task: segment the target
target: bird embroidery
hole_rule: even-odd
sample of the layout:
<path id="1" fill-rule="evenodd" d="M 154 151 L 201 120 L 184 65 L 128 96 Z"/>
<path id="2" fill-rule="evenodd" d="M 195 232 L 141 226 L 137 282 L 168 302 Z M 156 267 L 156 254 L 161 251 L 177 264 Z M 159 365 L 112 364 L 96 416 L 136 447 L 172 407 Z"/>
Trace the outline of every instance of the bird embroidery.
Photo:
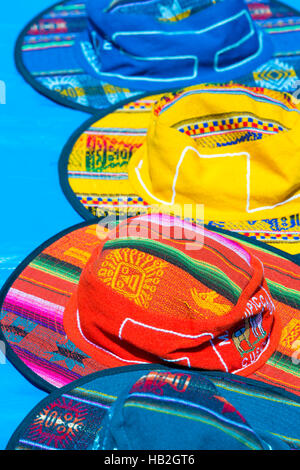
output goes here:
<path id="1" fill-rule="evenodd" d="M 222 316 L 226 314 L 231 310 L 231 306 L 221 303 L 217 302 L 216 299 L 220 296 L 215 292 L 207 292 L 203 293 L 199 292 L 194 288 L 191 288 L 191 294 L 193 299 L 197 306 L 204 310 L 212 312 L 218 316 Z"/>

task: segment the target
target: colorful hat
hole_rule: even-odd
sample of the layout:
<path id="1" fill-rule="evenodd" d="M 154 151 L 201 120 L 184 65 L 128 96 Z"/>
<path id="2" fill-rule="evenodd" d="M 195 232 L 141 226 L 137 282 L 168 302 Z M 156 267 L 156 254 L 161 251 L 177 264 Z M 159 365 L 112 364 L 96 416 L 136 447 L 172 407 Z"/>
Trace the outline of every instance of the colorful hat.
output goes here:
<path id="1" fill-rule="evenodd" d="M 150 214 L 125 221 L 109 232 L 101 225 L 84 225 L 67 230 L 47 242 L 27 258 L 14 273 L 2 290 L 0 324 L 9 359 L 34 384 L 47 390 L 62 386 L 90 373 L 108 368 L 146 363 L 161 363 L 191 368 L 223 371 L 264 381 L 300 395 L 299 351 L 300 266 L 282 253 L 270 250 L 266 245 L 258 246 L 245 237 L 241 243 L 216 233 L 173 217 Z"/>
<path id="2" fill-rule="evenodd" d="M 249 2 L 242 0 L 145 0 L 136 2 L 97 0 L 66 0 L 46 10 L 29 23 L 22 32 L 16 44 L 16 61 L 18 68 L 28 82 L 40 92 L 59 103 L 92 113 L 114 107 L 137 96 L 208 82 L 221 83 L 236 80 L 250 86 L 265 86 L 290 92 L 296 90 L 299 67 L 298 51 L 300 15 L 297 11 L 276 1 Z"/>
<path id="3" fill-rule="evenodd" d="M 92 219 L 115 215 L 123 217 L 145 213 L 155 205 L 158 211 L 183 214 L 186 206 L 204 204 L 204 219 L 206 223 L 256 238 L 261 241 L 276 245 L 293 254 L 300 254 L 300 228 L 299 205 L 300 200 L 299 139 L 300 113 L 293 95 L 265 89 L 229 85 L 223 86 L 203 85 L 164 95 L 157 101 L 146 98 L 129 104 L 97 121 L 91 119 L 73 134 L 63 151 L 60 162 L 60 177 L 63 190 L 74 208 L 86 219 Z"/>
<path id="4" fill-rule="evenodd" d="M 213 373 L 209 375 L 199 372 L 153 366 L 131 366 L 95 373 L 53 392 L 37 405 L 22 422 L 8 443 L 7 450 L 192 450 L 300 450 L 300 399 L 291 394 L 283 393 L 276 387 L 268 387 L 256 381 L 221 373 Z"/>

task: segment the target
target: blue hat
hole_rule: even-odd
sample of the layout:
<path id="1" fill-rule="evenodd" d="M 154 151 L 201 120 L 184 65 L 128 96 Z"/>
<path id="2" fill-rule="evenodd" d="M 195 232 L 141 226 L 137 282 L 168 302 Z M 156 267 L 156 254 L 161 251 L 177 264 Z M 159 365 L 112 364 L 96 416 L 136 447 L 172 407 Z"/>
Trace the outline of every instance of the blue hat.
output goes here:
<path id="1" fill-rule="evenodd" d="M 288 450 L 300 448 L 300 401 L 298 397 L 258 382 L 224 373 L 211 373 L 191 372 L 184 369 L 169 369 L 163 366 L 146 365 L 116 368 L 87 376 L 52 393 L 33 409 L 14 433 L 7 446 L 8 450 L 212 450 Z"/>
<path id="2" fill-rule="evenodd" d="M 224 82 L 248 73 L 270 57 L 272 51 L 270 39 L 257 30 L 244 1 L 234 0 L 218 1 L 208 7 L 209 2 L 200 0 L 139 1 L 135 3 L 115 2 L 110 3 L 105 0 L 90 0 L 87 4 L 88 26 L 77 44 L 77 56 L 81 61 L 82 66 L 97 78 L 109 81 L 117 86 L 153 92 L 163 89 L 193 85 L 203 82 L 219 81 Z"/>
<path id="3" fill-rule="evenodd" d="M 127 0 L 66 0 L 37 16 L 21 33 L 16 46 L 16 61 L 19 69 L 24 76 L 38 91 L 63 104 L 91 112 L 117 106 L 132 98 L 207 82 L 220 83 L 234 81 L 250 86 L 266 86 L 290 92 L 296 86 L 300 13 L 273 0 L 252 3 L 245 0 L 138 0 L 133 3 Z"/>

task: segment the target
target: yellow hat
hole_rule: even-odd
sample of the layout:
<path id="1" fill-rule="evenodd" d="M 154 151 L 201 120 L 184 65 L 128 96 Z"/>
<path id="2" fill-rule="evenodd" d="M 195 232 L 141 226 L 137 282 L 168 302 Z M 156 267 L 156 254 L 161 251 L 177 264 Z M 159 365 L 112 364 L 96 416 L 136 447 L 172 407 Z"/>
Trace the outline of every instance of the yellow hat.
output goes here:
<path id="1" fill-rule="evenodd" d="M 65 170 L 63 162 L 67 163 L 68 183 L 77 198 L 76 204 L 82 204 L 98 218 L 119 211 L 130 215 L 146 211 L 149 205 L 158 205 L 164 210 L 181 215 L 184 205 L 204 204 L 204 218 L 206 223 L 252 236 L 272 244 L 281 244 L 280 248 L 294 254 L 300 252 L 300 226 L 299 219 L 300 195 L 300 141 L 299 136 L 300 114 L 295 101 L 291 95 L 268 90 L 231 85 L 219 87 L 213 86 L 198 86 L 132 103 L 90 125 L 75 141 L 70 155 L 66 151 L 62 158 L 61 171 Z"/>

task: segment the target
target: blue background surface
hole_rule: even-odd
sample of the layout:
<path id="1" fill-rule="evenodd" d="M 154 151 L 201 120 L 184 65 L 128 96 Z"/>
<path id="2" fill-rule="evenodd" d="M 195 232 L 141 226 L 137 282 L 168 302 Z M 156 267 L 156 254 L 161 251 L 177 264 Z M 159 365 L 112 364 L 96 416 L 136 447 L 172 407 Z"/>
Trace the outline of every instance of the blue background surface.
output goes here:
<path id="1" fill-rule="evenodd" d="M 52 102 L 35 91 L 26 83 L 16 70 L 13 55 L 15 41 L 19 33 L 28 22 L 41 11 L 55 3 L 55 0 L 21 0 L 9 1 L 1 1 L 0 36 L 0 79 L 6 83 L 6 105 L 0 105 L 0 172 L 1 176 L 0 195 L 0 287 L 19 263 L 40 244 L 63 229 L 82 221 L 66 200 L 60 188 L 58 177 L 57 164 L 61 150 L 72 132 L 88 118 L 88 114 L 66 108 Z M 8 362 L 0 355 L 0 450 L 4 449 L 12 433 L 27 414 L 46 394 L 32 385 Z M 285 3 L 300 8 L 300 0 L 286 0 Z"/>

